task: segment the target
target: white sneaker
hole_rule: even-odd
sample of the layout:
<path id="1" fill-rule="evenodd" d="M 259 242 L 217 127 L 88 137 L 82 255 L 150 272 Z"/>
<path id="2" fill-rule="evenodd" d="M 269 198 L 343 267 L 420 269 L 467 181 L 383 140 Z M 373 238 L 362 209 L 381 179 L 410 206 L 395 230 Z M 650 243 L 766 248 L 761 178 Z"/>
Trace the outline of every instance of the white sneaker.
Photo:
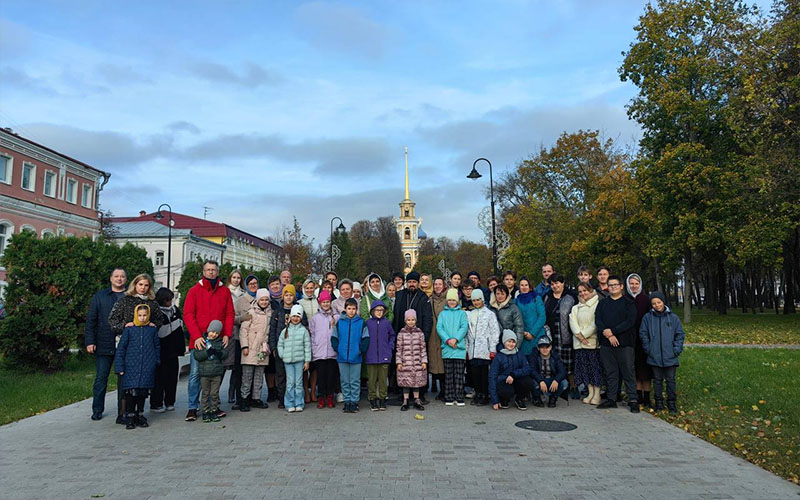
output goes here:
<path id="1" fill-rule="evenodd" d="M 465 396 L 468 399 L 473 399 L 474 395 L 474 392 L 468 392 L 470 393 L 466 393 Z"/>
<path id="2" fill-rule="evenodd" d="M 465 402 L 463 401 L 456 401 L 456 406 L 460 407 L 464 407 L 465 406 Z"/>
<path id="3" fill-rule="evenodd" d="M 342 403 L 344 402 L 344 398 L 343 393 L 337 393 L 336 396 L 336 402 L 338 403 Z"/>
<path id="4" fill-rule="evenodd" d="M 296 407 L 293 409 L 297 412 L 301 412 L 305 409 L 302 407 Z"/>
<path id="5" fill-rule="evenodd" d="M 453 406 L 455 403 L 452 401 L 446 401 L 445 404 L 445 406 Z"/>
<path id="6" fill-rule="evenodd" d="M 287 412 L 292 413 L 296 411 L 296 408 L 294 407 L 289 407 L 288 409 L 287 407 Z"/>
<path id="7" fill-rule="evenodd" d="M 175 411 L 175 406 L 167 405 L 165 409 L 167 410 L 165 411 Z"/>
<path id="8" fill-rule="evenodd" d="M 166 411 L 165 407 L 161 406 L 162 407 L 152 408 L 149 410 L 153 413 L 163 413 Z"/>

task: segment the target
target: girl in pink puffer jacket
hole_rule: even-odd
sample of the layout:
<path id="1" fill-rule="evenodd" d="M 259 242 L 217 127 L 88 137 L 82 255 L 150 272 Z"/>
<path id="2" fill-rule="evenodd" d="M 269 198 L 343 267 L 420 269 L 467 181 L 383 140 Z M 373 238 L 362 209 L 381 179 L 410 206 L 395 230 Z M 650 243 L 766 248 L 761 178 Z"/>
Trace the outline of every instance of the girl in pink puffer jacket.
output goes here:
<path id="1" fill-rule="evenodd" d="M 409 407 L 409 394 L 413 389 L 414 400 L 413 407 L 421 411 L 425 409 L 419 398 L 419 388 L 427 386 L 427 351 L 423 331 L 416 327 L 417 319 L 415 309 L 410 309 L 405 312 L 405 325 L 397 335 L 396 344 L 397 379 L 398 386 L 403 387 L 404 399 L 401 411 L 407 411 Z"/>

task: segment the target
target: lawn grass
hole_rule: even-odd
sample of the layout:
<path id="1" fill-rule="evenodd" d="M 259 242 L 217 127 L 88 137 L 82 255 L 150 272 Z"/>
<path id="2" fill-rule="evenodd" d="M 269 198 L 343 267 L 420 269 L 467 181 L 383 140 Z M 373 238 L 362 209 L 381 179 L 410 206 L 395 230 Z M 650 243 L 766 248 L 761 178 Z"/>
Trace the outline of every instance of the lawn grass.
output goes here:
<path id="1" fill-rule="evenodd" d="M 796 377 L 800 372 L 800 350 L 780 349 L 695 348 L 688 347 L 680 357 L 681 365 L 677 372 L 677 380 L 679 415 L 671 416 L 666 412 L 660 412 L 659 417 L 735 455 L 742 457 L 751 462 L 797 484 L 800 473 L 800 388 Z"/>
<path id="2" fill-rule="evenodd" d="M 92 387 L 95 374 L 95 358 L 85 355 L 72 354 L 69 358 L 63 371 L 51 374 L 35 373 L 21 373 L 0 362 L 0 425 L 12 422 L 88 398 L 92 396 Z M 116 377 L 112 374 L 109 378 L 109 391 L 116 389 Z"/>
<path id="3" fill-rule="evenodd" d="M 729 344 L 733 343 L 750 344 L 800 344 L 800 314 L 789 315 L 777 314 L 772 312 L 753 314 L 734 310 L 725 315 L 720 315 L 713 311 L 692 309 L 692 322 L 684 326 L 687 334 L 686 343 L 718 343 Z M 682 318 L 682 311 L 675 310 L 676 314 Z"/>

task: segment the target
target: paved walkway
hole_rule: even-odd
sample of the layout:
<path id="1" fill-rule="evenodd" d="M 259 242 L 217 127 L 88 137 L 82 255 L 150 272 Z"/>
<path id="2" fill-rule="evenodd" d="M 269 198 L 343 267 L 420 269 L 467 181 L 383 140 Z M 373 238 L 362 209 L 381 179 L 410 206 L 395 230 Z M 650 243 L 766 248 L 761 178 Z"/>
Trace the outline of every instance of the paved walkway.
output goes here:
<path id="1" fill-rule="evenodd" d="M 633 415 L 624 408 L 605 412 L 574 401 L 569 408 L 559 399 L 559 408 L 493 411 L 489 408 L 429 406 L 422 420 L 414 420 L 415 411 L 403 412 L 392 406 L 385 412 L 362 411 L 356 415 L 344 415 L 338 406 L 335 410 L 309 408 L 301 414 L 288 414 L 273 407 L 248 413 L 233 412 L 217 424 L 185 423 L 185 380 L 181 380 L 178 411 L 150 416 L 151 428 L 126 430 L 109 416 L 98 422 L 89 421 L 91 401 L 84 401 L 0 428 L 0 499 L 171 498 L 214 499 L 227 498 L 314 499 L 435 498 L 480 499 L 556 498 L 565 499 L 623 498 L 628 499 L 800 499 L 798 487 L 645 413 Z M 578 425 L 576 430 L 559 433 L 537 433 L 515 427 L 513 423 L 526 419 L 559 419 Z M 115 393 L 111 393 L 105 407 L 115 409 Z"/>

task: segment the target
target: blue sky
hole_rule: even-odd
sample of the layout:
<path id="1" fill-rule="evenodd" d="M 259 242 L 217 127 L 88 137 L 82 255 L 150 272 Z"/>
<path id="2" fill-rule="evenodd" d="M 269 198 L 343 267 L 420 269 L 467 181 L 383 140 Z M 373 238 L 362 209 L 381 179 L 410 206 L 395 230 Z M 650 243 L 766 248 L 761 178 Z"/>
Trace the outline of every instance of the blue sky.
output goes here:
<path id="1" fill-rule="evenodd" d="M 113 174 L 100 203 L 118 215 L 132 215 L 167 202 L 178 212 L 202 217 L 204 205 L 214 208 L 209 218 L 267 236 L 294 216 L 317 243 L 325 241 L 332 216 L 341 216 L 348 226 L 357 220 L 397 214 L 403 194 L 403 147 L 408 145 L 412 198 L 428 235 L 482 239 L 476 215 L 488 202 L 481 194 L 489 176 L 476 182 L 465 179 L 476 157 L 489 157 L 498 175 L 566 131 L 597 129 L 629 146 L 638 141 L 638 127 L 626 118 L 624 106 L 636 89 L 618 78 L 617 71 L 645 2 L 632 1 L 356 2 L 186 2 L 36 1 L 3 0 L 0 9 L 0 124 Z"/>

